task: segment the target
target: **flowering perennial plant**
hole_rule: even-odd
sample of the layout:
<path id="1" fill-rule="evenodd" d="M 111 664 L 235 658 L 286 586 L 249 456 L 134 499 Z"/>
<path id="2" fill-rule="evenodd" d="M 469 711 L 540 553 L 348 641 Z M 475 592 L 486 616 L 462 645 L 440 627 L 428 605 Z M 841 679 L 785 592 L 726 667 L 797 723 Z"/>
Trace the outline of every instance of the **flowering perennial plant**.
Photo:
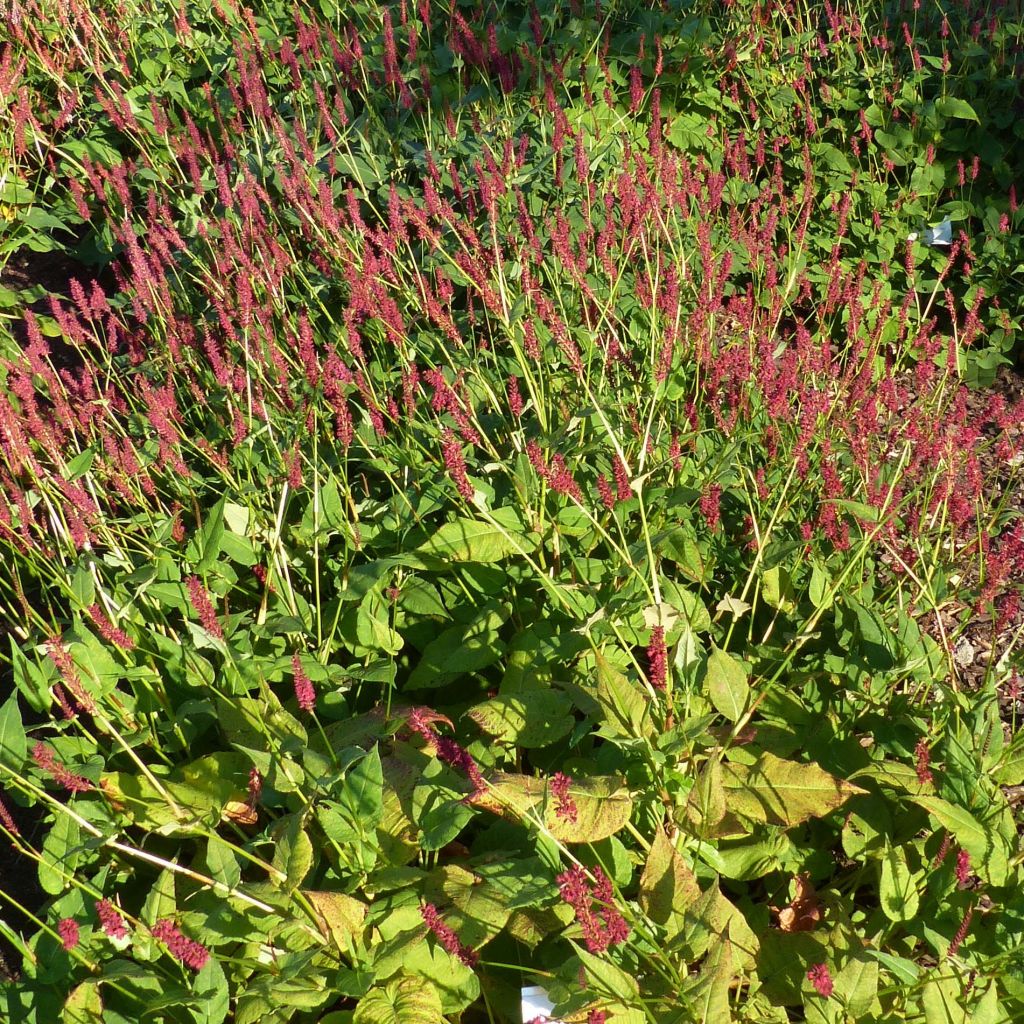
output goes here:
<path id="1" fill-rule="evenodd" d="M 3 929 L 16 979 L 0 980 L 0 1018 L 280 1024 L 490 1019 L 519 1024 L 511 989 L 542 983 L 557 1019 L 609 1022 L 1008 1019 L 1021 1018 L 1020 671 L 1024 616 L 1024 403 L 1008 367 L 1020 349 L 1022 30 L 1006 4 L 706 4 L 373 0 L 318 5 L 20 0 L 0 31 L 0 260 L 13 259 L 0 284 L 0 595 L 7 635 L 0 717 Z"/>

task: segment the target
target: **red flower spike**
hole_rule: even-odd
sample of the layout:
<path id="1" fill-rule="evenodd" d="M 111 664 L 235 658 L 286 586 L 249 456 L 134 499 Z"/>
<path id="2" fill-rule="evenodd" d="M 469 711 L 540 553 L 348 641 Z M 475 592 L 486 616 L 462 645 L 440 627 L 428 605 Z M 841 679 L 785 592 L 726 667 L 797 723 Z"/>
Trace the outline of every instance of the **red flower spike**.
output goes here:
<path id="1" fill-rule="evenodd" d="M 187 578 L 186 583 L 190 602 L 193 608 L 199 616 L 202 626 L 213 636 L 221 640 L 225 638 L 215 610 L 208 593 L 199 578 L 193 575 Z"/>
<path id="2" fill-rule="evenodd" d="M 78 945 L 80 937 L 78 924 L 72 918 L 65 918 L 60 921 L 57 928 L 64 949 L 70 951 Z"/>
<path id="3" fill-rule="evenodd" d="M 615 907 L 611 882 L 598 866 L 593 869 L 595 881 L 592 887 L 583 868 L 575 865 L 556 878 L 562 898 L 574 911 L 588 950 L 593 953 L 602 953 L 611 945 L 625 942 L 629 934 L 629 926 Z M 597 914 L 593 907 L 595 901 L 600 909 Z"/>
<path id="4" fill-rule="evenodd" d="M 95 905 L 98 918 L 103 931 L 110 937 L 118 940 L 127 938 L 129 933 L 119 912 L 110 901 L 101 898 Z"/>
<path id="5" fill-rule="evenodd" d="M 160 919 L 151 929 L 153 937 L 164 943 L 171 955 L 190 968 L 195 971 L 201 970 L 209 958 L 209 952 L 202 944 L 183 935 L 174 923 L 167 919 Z"/>
<path id="6" fill-rule="evenodd" d="M 292 664 L 295 695 L 300 708 L 304 711 L 309 712 L 313 711 L 316 701 L 315 691 L 312 683 L 302 667 L 299 655 L 295 653 L 292 658 Z"/>
<path id="7" fill-rule="evenodd" d="M 436 906 L 428 903 L 421 906 L 421 915 L 426 925 L 445 950 L 458 959 L 467 966 L 474 967 L 478 961 L 478 954 L 473 950 L 462 944 L 454 930 L 443 921 Z"/>
<path id="8" fill-rule="evenodd" d="M 573 798 L 569 794 L 569 788 L 572 782 L 571 778 L 560 772 L 553 775 L 549 782 L 549 789 L 556 800 L 555 813 L 556 817 L 574 823 L 578 820 L 578 809 Z"/>
<path id="9" fill-rule="evenodd" d="M 83 777 L 70 772 L 61 762 L 57 761 L 52 750 L 41 742 L 37 742 L 32 751 L 32 757 L 38 766 L 48 774 L 61 786 L 71 792 L 86 792 L 92 789 L 92 783 Z"/>
<path id="10" fill-rule="evenodd" d="M 967 885 L 971 877 L 970 863 L 971 859 L 970 856 L 966 850 L 962 849 L 958 852 L 955 869 L 955 875 L 960 886 Z"/>
<path id="11" fill-rule="evenodd" d="M 933 783 L 933 774 L 930 769 L 930 752 L 926 738 L 922 737 L 918 742 L 915 748 L 916 764 L 917 777 L 922 784 Z"/>
<path id="12" fill-rule="evenodd" d="M 811 982 L 818 994 L 826 998 L 830 997 L 833 992 L 833 982 L 827 964 L 823 963 L 812 966 L 807 972 L 807 977 Z"/>
<path id="13" fill-rule="evenodd" d="M 651 639 L 647 649 L 648 663 L 648 677 L 652 687 L 658 690 L 665 690 L 667 681 L 667 651 L 664 626 L 657 626 L 652 629 Z"/>

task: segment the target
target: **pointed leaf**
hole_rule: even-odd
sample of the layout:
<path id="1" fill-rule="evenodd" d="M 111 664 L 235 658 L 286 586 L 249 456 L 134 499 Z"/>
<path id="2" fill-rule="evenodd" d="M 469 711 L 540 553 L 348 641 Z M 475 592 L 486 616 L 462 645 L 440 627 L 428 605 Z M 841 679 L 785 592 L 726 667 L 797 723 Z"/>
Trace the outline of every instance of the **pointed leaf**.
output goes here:
<path id="1" fill-rule="evenodd" d="M 650 919 L 661 925 L 666 925 L 676 916 L 681 916 L 689 906 L 699 899 L 700 891 L 695 876 L 668 838 L 663 830 L 659 829 L 653 840 L 640 881 L 639 900 L 641 907 Z"/>
<path id="2" fill-rule="evenodd" d="M 746 707 L 749 697 L 749 685 L 741 663 L 730 654 L 716 647 L 709 656 L 707 670 L 707 682 L 710 700 L 717 711 L 730 721 L 735 722 L 740 718 Z"/>
<path id="3" fill-rule="evenodd" d="M 836 778 L 815 764 L 803 764 L 782 759 L 764 751 L 752 766 L 736 763 L 723 765 L 723 778 L 729 810 L 753 821 L 790 827 L 814 817 L 824 816 L 839 807 L 850 797 L 864 791 L 852 784 Z"/>

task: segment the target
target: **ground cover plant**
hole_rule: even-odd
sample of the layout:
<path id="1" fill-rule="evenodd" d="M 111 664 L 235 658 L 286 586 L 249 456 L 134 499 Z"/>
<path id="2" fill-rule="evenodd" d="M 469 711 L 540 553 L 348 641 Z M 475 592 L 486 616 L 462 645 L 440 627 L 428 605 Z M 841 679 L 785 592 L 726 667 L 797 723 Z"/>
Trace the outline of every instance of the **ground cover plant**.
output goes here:
<path id="1" fill-rule="evenodd" d="M 1020 12 L 969 5 L 438 3 L 97 5 L 17 3 L 2 42 L 4 255 L 60 249 L 71 268 L 64 288 L 5 287 L 0 345 L 0 588 L 8 637 L 0 721 L 0 830 L 43 894 L 0 883 L 7 970 L 0 1006 L 11 1021 L 348 1022 L 518 1021 L 521 986 L 542 985 L 560 1021 L 1017 1021 L 1024 1013 L 1021 805 L 1024 741 L 1017 731 L 1024 540 L 1019 498 L 1024 399 L 971 397 L 1019 355 Z M 965 686 L 958 645 L 968 626 L 989 636 L 980 682 Z M 947 218 L 950 246 L 925 244 Z"/>

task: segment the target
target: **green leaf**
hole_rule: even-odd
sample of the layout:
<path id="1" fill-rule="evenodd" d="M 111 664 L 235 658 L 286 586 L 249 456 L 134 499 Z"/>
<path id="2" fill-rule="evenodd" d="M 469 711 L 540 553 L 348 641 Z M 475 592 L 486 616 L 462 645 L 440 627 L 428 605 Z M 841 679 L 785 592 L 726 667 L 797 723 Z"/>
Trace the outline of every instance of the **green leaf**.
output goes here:
<path id="1" fill-rule="evenodd" d="M 898 847 L 889 847 L 881 864 L 881 873 L 879 889 L 879 900 L 882 910 L 890 920 L 897 922 L 905 922 L 913 920 L 917 914 L 920 900 L 914 878 L 909 869 L 903 851 Z"/>
<path id="2" fill-rule="evenodd" d="M 435 877 L 428 881 L 428 897 L 432 899 L 440 881 L 438 901 L 450 902 L 453 908 L 445 911 L 445 922 L 455 930 L 464 944 L 474 949 L 478 949 L 499 934 L 506 924 L 511 912 L 503 892 L 493 883 L 462 867 L 455 865 L 447 865 L 435 872 Z"/>
<path id="3" fill-rule="evenodd" d="M 678 931 L 682 923 L 682 915 L 701 895 L 695 876 L 666 835 L 663 829 L 659 829 L 653 840 L 640 881 L 638 898 L 641 907 L 650 919 L 659 924 L 667 926 L 675 919 L 675 927 L 669 927 L 670 935 Z"/>
<path id="4" fill-rule="evenodd" d="M 864 958 L 863 954 L 859 954 L 845 964 L 841 971 L 834 978 L 834 995 L 844 1003 L 845 1013 L 857 1020 L 866 1019 L 877 996 L 879 975 L 878 961 Z"/>
<path id="5" fill-rule="evenodd" d="M 433 557 L 448 562 L 462 562 L 467 561 L 487 563 L 500 561 L 520 551 L 530 550 L 531 545 L 525 537 L 513 530 L 469 519 L 461 518 L 440 527 L 426 542 L 414 549 L 413 554 Z"/>
<path id="6" fill-rule="evenodd" d="M 864 952 L 875 959 L 901 982 L 908 985 L 915 985 L 920 976 L 920 969 L 917 964 L 908 959 L 875 949 L 867 948 Z"/>
<path id="7" fill-rule="evenodd" d="M 715 646 L 708 658 L 707 673 L 707 682 L 710 700 L 715 709 L 727 719 L 733 722 L 738 721 L 745 709 L 749 698 L 749 687 L 746 674 L 740 662 L 730 654 Z"/>
<path id="8" fill-rule="evenodd" d="M 568 793 L 577 807 L 576 821 L 557 817 L 555 800 L 549 798 L 547 780 L 530 776 L 498 772 L 489 778 L 487 790 L 472 797 L 469 802 L 515 822 L 543 815 L 543 823 L 555 840 L 569 843 L 596 842 L 619 831 L 629 820 L 633 806 L 627 790 L 613 777 L 595 776 L 572 780 Z"/>
<path id="9" fill-rule="evenodd" d="M 1024 782 L 1024 732 L 1018 731 L 1013 740 L 1003 751 L 999 762 L 994 771 L 995 780 L 1002 785 L 1018 785 Z"/>
<path id="10" fill-rule="evenodd" d="M 970 104 L 959 98 L 950 96 L 941 97 L 935 101 L 935 108 L 942 116 L 974 121 L 980 123 L 978 115 Z"/>
<path id="11" fill-rule="evenodd" d="M 939 975 L 929 977 L 921 992 L 921 1002 L 925 1017 L 926 1024 L 967 1024 L 970 1018 L 966 1009 L 959 1000 L 963 990 L 963 984 L 959 978 Z"/>
<path id="12" fill-rule="evenodd" d="M 571 943 L 582 964 L 588 986 L 593 988 L 595 994 L 603 997 L 616 999 L 628 1004 L 639 996 L 639 987 L 636 979 L 605 958 L 596 956 L 582 948 L 576 943 Z"/>
<path id="13" fill-rule="evenodd" d="M 17 771 L 21 770 L 27 755 L 27 742 L 16 694 L 12 694 L 0 710 L 0 762 Z"/>
<path id="14" fill-rule="evenodd" d="M 337 802 L 357 822 L 367 830 L 371 830 L 380 822 L 383 808 L 383 770 L 378 746 L 376 746 L 346 774 L 343 788 Z"/>
<path id="15" fill-rule="evenodd" d="M 958 842 L 971 856 L 972 869 L 996 885 L 1003 885 L 1007 876 L 1007 851 L 1003 841 L 994 828 L 986 828 L 968 811 L 941 798 L 927 795 L 911 796 L 914 802 L 928 810 L 942 826 L 952 833 Z"/>
<path id="16" fill-rule="evenodd" d="M 353 897 L 338 892 L 305 890 L 304 894 L 309 900 L 316 912 L 320 928 L 325 937 L 332 941 L 340 952 L 348 956 L 351 952 L 353 938 L 357 936 L 361 930 L 367 911 L 366 905 Z"/>
<path id="17" fill-rule="evenodd" d="M 211 956 L 195 977 L 193 988 L 197 1004 L 194 1014 L 197 1024 L 221 1024 L 227 1016 L 230 1006 L 230 994 L 226 976 L 218 959 Z"/>
<path id="18" fill-rule="evenodd" d="M 516 696 L 499 696 L 476 706 L 467 712 L 467 716 L 484 732 L 504 742 L 527 748 L 542 748 L 569 734 L 575 724 L 571 711 L 571 701 L 564 694 L 554 690 L 523 691 Z"/>
<path id="19" fill-rule="evenodd" d="M 71 990 L 64 1004 L 62 1011 L 62 1024 L 103 1024 L 103 1006 L 98 979 L 90 979 L 81 983 Z"/>
<path id="20" fill-rule="evenodd" d="M 303 827 L 302 817 L 296 813 L 280 818 L 272 833 L 272 837 L 275 843 L 272 865 L 285 875 L 283 884 L 288 892 L 294 891 L 302 882 L 311 869 L 314 857 L 313 845 Z"/>
<path id="21" fill-rule="evenodd" d="M 723 782 L 729 811 L 752 821 L 789 827 L 815 817 L 824 816 L 842 805 L 849 797 L 865 791 L 852 784 L 833 776 L 815 764 L 804 764 L 781 759 L 768 752 L 762 752 L 752 766 L 739 763 L 723 764 Z"/>
<path id="22" fill-rule="evenodd" d="M 225 527 L 224 512 L 228 495 L 224 495 L 208 513 L 202 530 L 197 539 L 199 557 L 195 564 L 195 568 L 200 572 L 205 572 L 212 568 L 220 555 L 221 547 L 221 540 Z"/>
<path id="23" fill-rule="evenodd" d="M 58 812 L 55 820 L 42 845 L 42 857 L 38 869 L 40 885 L 48 894 L 55 895 L 62 893 L 70 884 L 69 877 L 73 876 L 81 855 L 79 847 L 80 839 L 80 826 L 69 814 Z"/>
<path id="24" fill-rule="evenodd" d="M 777 565 L 764 571 L 762 575 L 762 597 L 768 606 L 785 613 L 789 613 L 795 610 L 794 590 L 792 581 L 789 571 Z"/>
<path id="25" fill-rule="evenodd" d="M 596 651 L 594 657 L 596 666 L 595 679 L 595 690 L 587 692 L 595 697 L 604 714 L 603 721 L 617 733 L 629 737 L 639 737 L 643 735 L 643 727 L 648 711 L 648 696 L 642 689 L 634 684 L 600 651 Z"/>

